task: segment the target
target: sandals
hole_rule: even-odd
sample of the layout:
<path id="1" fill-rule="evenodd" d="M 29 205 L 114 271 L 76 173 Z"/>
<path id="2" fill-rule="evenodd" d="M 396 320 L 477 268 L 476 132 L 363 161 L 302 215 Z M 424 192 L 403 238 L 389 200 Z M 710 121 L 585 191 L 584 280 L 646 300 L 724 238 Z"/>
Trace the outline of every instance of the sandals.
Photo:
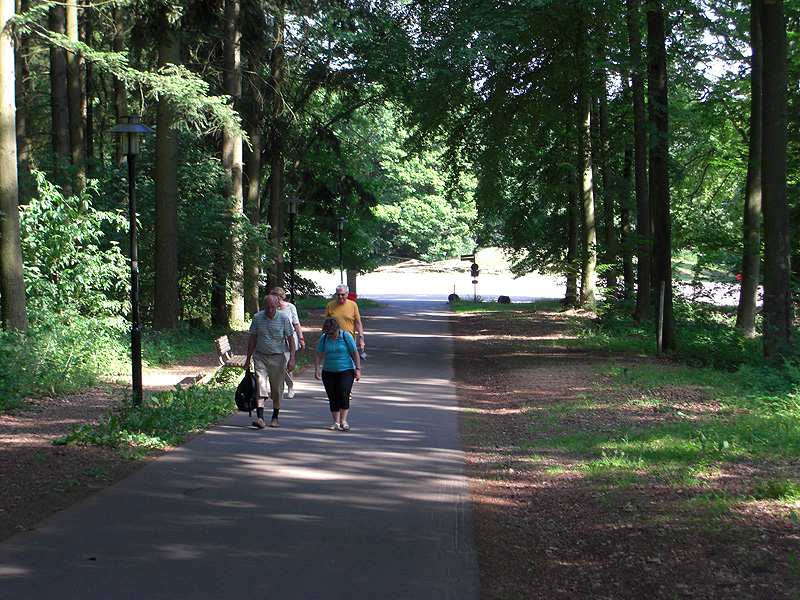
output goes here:
<path id="1" fill-rule="evenodd" d="M 335 431 L 340 429 L 340 424 L 337 422 L 335 422 L 327 428 L 330 430 Z"/>
<path id="2" fill-rule="evenodd" d="M 342 421 L 341 425 L 340 426 L 342 431 L 349 431 L 350 429 L 350 427 L 347 421 Z"/>

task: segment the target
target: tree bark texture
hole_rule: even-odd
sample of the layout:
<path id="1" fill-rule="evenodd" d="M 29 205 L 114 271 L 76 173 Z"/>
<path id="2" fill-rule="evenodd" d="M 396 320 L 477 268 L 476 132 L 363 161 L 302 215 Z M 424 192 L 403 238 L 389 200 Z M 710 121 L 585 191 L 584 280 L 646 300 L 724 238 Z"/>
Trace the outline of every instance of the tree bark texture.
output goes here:
<path id="1" fill-rule="evenodd" d="M 67 57 L 65 49 L 50 46 L 49 53 L 50 71 L 49 75 L 51 92 L 50 96 L 52 141 L 53 151 L 56 157 L 55 164 L 57 180 L 61 184 L 65 194 L 71 194 L 72 185 L 68 176 L 70 157 L 70 139 L 67 82 Z M 54 33 L 66 35 L 66 13 L 63 5 L 53 5 L 49 10 L 49 29 Z"/>
<path id="2" fill-rule="evenodd" d="M 242 106 L 244 124 L 250 144 L 243 147 L 244 175 L 244 212 L 251 226 L 251 231 L 260 231 L 263 164 L 262 155 L 263 151 L 262 126 L 265 119 L 265 109 L 264 88 L 262 72 L 263 66 L 262 56 L 266 41 L 266 19 L 259 19 L 253 23 L 243 22 L 242 33 L 243 52 L 249 65 L 249 75 L 244 81 L 248 89 L 248 102 Z M 262 260 L 261 255 L 263 246 L 260 239 L 251 233 L 246 239 L 243 256 L 244 298 L 244 308 L 247 315 L 251 316 L 260 310 L 259 289 Z M 258 14 L 264 11 L 252 10 Z"/>
<path id="3" fill-rule="evenodd" d="M 761 242 L 762 181 L 761 170 L 762 132 L 762 44 L 759 1 L 753 0 L 751 4 L 751 91 L 748 150 L 748 160 L 743 221 L 743 248 L 740 297 L 737 312 L 736 325 L 742 330 L 745 337 L 751 338 L 756 336 L 756 309 L 760 276 Z"/>
<path id="4" fill-rule="evenodd" d="M 28 66 L 29 38 L 28 34 L 20 33 L 17 38 L 15 60 L 16 112 L 17 158 L 21 169 L 27 169 L 31 158 L 30 153 L 30 139 L 28 133 L 28 89 L 29 73 Z M 26 12 L 29 7 L 28 0 L 17 0 L 17 7 L 16 12 L 20 14 Z"/>
<path id="5" fill-rule="evenodd" d="M 127 92 L 124 81 L 117 77 L 113 76 L 114 102 L 116 122 L 121 123 L 120 118 L 124 116 L 128 115 L 128 105 Z M 125 49 L 124 22 L 124 14 L 121 8 L 117 6 L 113 9 L 114 32 L 113 43 L 113 50 L 117 53 L 122 53 Z M 116 161 L 118 164 L 122 159 L 122 146 L 118 144 L 115 151 Z"/>
<path id="6" fill-rule="evenodd" d="M 285 75 L 285 1 L 276 2 L 273 31 L 273 44 L 270 67 L 271 72 L 272 114 L 270 133 L 270 167 L 268 220 L 270 227 L 270 240 L 274 249 L 273 264 L 268 277 L 268 287 L 283 284 L 284 278 L 284 235 L 282 201 L 283 201 L 285 148 L 285 108 L 283 92 Z"/>
<path id="7" fill-rule="evenodd" d="M 86 108 L 83 81 L 83 62 L 80 56 L 69 51 L 67 55 L 67 86 L 69 121 L 71 163 L 75 170 L 75 192 L 80 193 L 86 188 L 86 141 L 85 137 L 86 117 Z M 77 2 L 67 2 L 66 7 L 66 36 L 73 42 L 79 42 L 79 11 Z"/>
<path id="8" fill-rule="evenodd" d="M 603 209 L 603 225 L 605 248 L 604 262 L 607 268 L 605 277 L 608 290 L 613 291 L 617 286 L 617 247 L 615 215 L 615 197 L 612 189 L 611 154 L 609 131 L 609 120 L 606 76 L 604 70 L 603 74 L 599 107 L 599 124 L 601 155 L 601 172 L 603 193 L 602 197 Z"/>
<path id="9" fill-rule="evenodd" d="M 581 113 L 579 128 L 579 171 L 581 178 L 580 195 L 582 243 L 580 305 L 587 308 L 593 307 L 596 301 L 596 235 L 593 173 L 591 139 L 591 98 L 584 90 L 578 93 L 578 102 Z"/>
<path id="10" fill-rule="evenodd" d="M 765 356 L 773 359 L 793 353 L 792 304 L 790 289 L 791 266 L 790 261 L 791 246 L 789 213 L 787 195 L 787 36 L 782 0 L 759 0 L 762 29 L 763 58 L 762 189 L 762 202 L 764 225 L 764 279 L 763 340 Z"/>
<path id="11" fill-rule="evenodd" d="M 578 191 L 579 184 L 574 175 L 568 175 L 569 185 L 569 190 L 567 194 L 568 210 L 568 232 L 566 252 L 566 286 L 564 303 L 566 307 L 578 306 L 578 267 L 580 219 L 580 211 Z M 572 145 L 568 144 L 568 154 L 572 155 Z"/>
<path id="12" fill-rule="evenodd" d="M 0 0 L 0 308 L 2 312 L 2 323 L 4 331 L 16 331 L 23 332 L 27 330 L 27 317 L 19 216 L 19 198 L 16 139 L 15 74 L 15 54 L 11 28 L 9 24 L 15 13 L 15 0 Z"/>
<path id="13" fill-rule="evenodd" d="M 624 157 L 623 180 L 626 186 L 626 192 L 620 207 L 620 243 L 622 256 L 624 285 L 624 293 L 626 298 L 632 298 L 635 287 L 635 274 L 632 256 L 633 242 L 631 212 L 629 204 L 629 190 L 633 190 L 633 148 L 626 147 Z"/>
<path id="14" fill-rule="evenodd" d="M 636 203 L 637 279 L 636 307 L 633 315 L 636 321 L 646 320 L 651 314 L 652 225 L 651 221 L 647 166 L 647 119 L 645 102 L 642 51 L 642 44 L 639 27 L 640 21 L 640 8 L 639 0 L 626 0 L 626 17 L 632 67 L 631 78 L 633 105 L 634 139 L 634 179 Z"/>
<path id="15" fill-rule="evenodd" d="M 175 115 L 169 101 L 162 96 L 157 103 L 155 175 L 155 223 L 154 274 L 155 278 L 153 326 L 157 331 L 178 328 L 180 314 L 178 264 L 178 175 L 176 166 L 179 162 L 178 132 L 175 126 Z M 181 63 L 179 33 L 164 25 L 158 49 L 158 67 Z"/>
<path id="16" fill-rule="evenodd" d="M 239 223 L 244 211 L 243 180 L 243 143 L 242 136 L 226 128 L 223 134 L 223 163 L 229 175 L 230 187 L 228 195 L 233 225 L 231 240 L 232 266 L 229 278 L 230 293 L 229 316 L 231 322 L 244 322 L 244 295 L 243 282 L 244 276 L 242 260 L 242 238 Z M 233 99 L 235 108 L 240 109 L 242 90 L 241 40 L 241 0 L 225 0 L 225 23 L 224 64 L 225 80 L 224 84 L 226 92 Z"/>
<path id="17" fill-rule="evenodd" d="M 669 175 L 668 168 L 669 144 L 666 47 L 666 35 L 663 9 L 659 0 L 650 0 L 647 5 L 648 43 L 648 84 L 650 129 L 653 133 L 650 144 L 649 167 L 650 184 L 649 189 L 653 215 L 653 280 L 660 304 L 663 296 L 663 314 L 660 321 L 662 349 L 668 351 L 676 349 L 677 343 L 673 306 L 671 260 L 671 225 Z"/>

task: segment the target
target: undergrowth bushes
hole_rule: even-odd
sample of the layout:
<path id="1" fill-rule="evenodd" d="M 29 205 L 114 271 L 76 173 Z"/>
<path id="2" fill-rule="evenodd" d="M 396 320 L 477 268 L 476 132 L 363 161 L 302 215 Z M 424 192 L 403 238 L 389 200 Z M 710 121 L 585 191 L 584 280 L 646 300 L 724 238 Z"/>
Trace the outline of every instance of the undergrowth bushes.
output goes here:
<path id="1" fill-rule="evenodd" d="M 118 373 L 124 366 L 125 352 L 122 347 L 121 340 L 124 333 L 124 322 L 114 318 L 105 319 L 82 317 L 67 319 L 59 315 L 43 313 L 33 317 L 27 336 L 14 333 L 0 332 L 0 410 L 21 406 L 22 398 L 42 393 L 59 394 L 72 392 L 92 385 L 101 373 Z"/>
<path id="2" fill-rule="evenodd" d="M 126 401 L 122 406 L 112 410 L 99 424 L 75 426 L 72 433 L 57 439 L 55 443 L 62 444 L 81 443 L 119 448 L 133 456 L 144 454 L 149 449 L 163 449 L 183 442 L 187 435 L 201 431 L 214 424 L 222 417 L 231 413 L 234 408 L 234 396 L 232 387 L 191 386 L 157 393 L 144 399 L 139 406 Z"/>
<path id="3" fill-rule="evenodd" d="M 787 357 L 777 364 L 766 361 L 763 357 L 761 337 L 745 338 L 735 326 L 735 307 L 721 307 L 706 303 L 695 303 L 675 300 L 675 311 L 678 333 L 678 350 L 669 354 L 670 358 L 689 365 L 707 369 L 717 373 L 729 373 L 730 383 L 736 386 L 743 401 L 753 408 L 760 407 L 770 412 L 785 410 L 797 415 L 800 395 L 800 357 Z M 601 303 L 598 307 L 598 318 L 595 327 L 582 330 L 579 343 L 627 353 L 653 354 L 655 350 L 655 321 L 651 319 L 637 324 L 632 318 L 633 306 L 627 301 Z"/>

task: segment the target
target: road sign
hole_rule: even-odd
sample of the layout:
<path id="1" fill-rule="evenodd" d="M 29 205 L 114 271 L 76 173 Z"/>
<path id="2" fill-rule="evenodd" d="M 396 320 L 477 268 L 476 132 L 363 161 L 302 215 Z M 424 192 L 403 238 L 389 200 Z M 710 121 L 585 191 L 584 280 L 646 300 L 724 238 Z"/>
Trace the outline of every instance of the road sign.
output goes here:
<path id="1" fill-rule="evenodd" d="M 474 262 L 475 260 L 475 255 L 473 254 L 467 254 L 465 255 L 461 255 L 461 260 L 463 261 L 467 261 Z"/>

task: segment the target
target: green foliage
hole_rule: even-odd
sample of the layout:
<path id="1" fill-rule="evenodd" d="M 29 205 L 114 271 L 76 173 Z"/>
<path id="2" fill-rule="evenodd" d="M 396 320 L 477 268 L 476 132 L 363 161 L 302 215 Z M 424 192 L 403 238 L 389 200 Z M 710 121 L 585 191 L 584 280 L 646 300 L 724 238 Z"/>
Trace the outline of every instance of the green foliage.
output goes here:
<path id="1" fill-rule="evenodd" d="M 219 335 L 219 331 L 192 328 L 184 322 L 178 328 L 165 331 L 158 331 L 151 329 L 143 329 L 142 334 L 142 347 L 143 363 L 151 365 L 160 366 L 182 361 L 207 351 L 214 346 L 214 341 Z"/>
<path id="2" fill-rule="evenodd" d="M 676 320 L 679 325 L 679 346 L 674 356 L 687 363 L 724 370 L 735 371 L 760 356 L 760 341 L 756 339 L 746 339 L 735 326 L 735 317 L 730 308 L 716 306 L 702 302 L 695 303 L 676 299 L 674 305 Z M 599 317 L 594 326 L 579 332 L 581 347 L 599 347 L 611 351 L 633 351 L 641 353 L 653 353 L 655 349 L 655 324 L 652 319 L 638 323 L 632 319 L 633 307 L 632 301 L 622 300 L 612 300 L 599 303 L 596 308 Z"/>
<path id="3" fill-rule="evenodd" d="M 324 310 L 329 302 L 333 301 L 333 298 L 320 296 L 313 296 L 315 297 L 301 298 L 299 299 L 296 305 L 298 309 L 311 310 Z M 379 308 L 381 304 L 368 298 L 357 298 L 356 302 L 360 309 Z"/>
<path id="4" fill-rule="evenodd" d="M 121 343 L 123 332 L 127 330 L 126 324 L 119 318 L 89 318 L 72 314 L 67 321 L 61 316 L 49 311 L 31 314 L 31 324 L 26 336 L 0 331 L 0 410 L 4 411 L 21 406 L 24 399 L 44 393 L 59 394 L 76 391 L 93 384 L 100 374 L 118 372 L 123 369 L 126 359 L 124 347 Z"/>
<path id="5" fill-rule="evenodd" d="M 235 409 L 233 388 L 224 387 L 191 386 L 155 394 L 147 398 L 139 406 L 127 402 L 117 410 L 111 412 L 97 425 L 74 426 L 72 433 L 53 440 L 57 444 L 81 443 L 137 450 L 149 448 L 162 449 L 183 442 L 187 435 L 201 431 L 218 422 L 220 418 L 232 413 Z"/>
<path id="6" fill-rule="evenodd" d="M 93 182 L 80 197 L 66 197 L 39 172 L 34 172 L 38 192 L 20 207 L 20 226 L 29 312 L 44 311 L 84 315 L 90 317 L 105 317 L 123 314 L 128 305 L 124 298 L 130 277 L 129 268 L 117 242 L 107 235 L 106 230 L 121 232 L 127 229 L 127 220 L 117 212 L 97 210 L 92 205 L 92 198 L 98 194 L 97 183 Z"/>

